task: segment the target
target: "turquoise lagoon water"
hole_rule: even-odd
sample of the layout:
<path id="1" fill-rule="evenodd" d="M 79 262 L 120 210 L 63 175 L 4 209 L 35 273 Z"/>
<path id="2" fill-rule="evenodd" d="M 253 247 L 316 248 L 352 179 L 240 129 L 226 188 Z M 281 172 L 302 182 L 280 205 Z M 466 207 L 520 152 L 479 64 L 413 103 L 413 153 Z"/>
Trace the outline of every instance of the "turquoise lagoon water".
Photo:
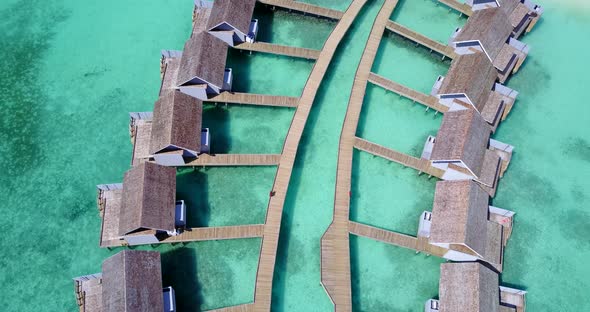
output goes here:
<path id="1" fill-rule="evenodd" d="M 2 228 L 5 234 L 0 242 L 0 277 L 5 311 L 73 311 L 75 306 L 71 277 L 100 271 L 101 260 L 116 252 L 98 248 L 99 219 L 95 204 L 95 184 L 118 182 L 129 167 L 131 147 L 127 131 L 128 111 L 151 111 L 159 85 L 159 49 L 180 49 L 189 34 L 192 1 L 115 1 L 87 2 L 67 0 L 47 1 L 4 0 L 0 4 L 0 76 L 0 147 Z M 516 211 L 515 228 L 507 248 L 503 283 L 528 289 L 528 308 L 532 311 L 574 311 L 584 302 L 590 271 L 585 263 L 590 255 L 587 177 L 590 172 L 590 143 L 587 137 L 590 115 L 585 108 L 585 88 L 590 82 L 584 50 L 590 48 L 590 11 L 560 1 L 540 1 L 547 11 L 538 27 L 522 39 L 533 47 L 528 61 L 508 85 L 521 92 L 515 108 L 494 137 L 517 147 L 512 162 L 492 204 Z M 370 1 L 342 43 L 322 85 L 304 133 L 286 203 L 273 291 L 273 311 L 329 311 L 332 307 L 319 282 L 319 239 L 331 219 L 338 139 L 354 75 L 369 29 L 382 1 Z M 248 239 L 156 247 L 162 253 L 165 284 L 176 285 L 180 311 L 197 311 L 252 301 L 260 239 Z M 424 300 L 437 295 L 440 260 L 352 235 L 350 248 L 355 311 L 421 311 Z M 351 219 L 412 235 L 416 232 L 418 215 L 431 207 L 435 180 L 362 152 L 354 153 Z M 188 200 L 191 226 L 263 223 L 275 169 L 271 168 L 218 168 L 178 171 L 178 196 Z M 213 151 L 220 153 L 279 153 L 294 109 L 210 105 L 205 108 L 204 125 L 213 129 Z M 413 155 L 419 155 L 426 135 L 435 134 L 442 118 L 394 94 L 369 85 L 357 135 Z M 313 62 L 230 50 L 228 61 L 236 73 L 236 91 L 299 96 Z M 450 63 L 395 36 L 384 37 L 372 71 L 427 93 L 437 75 L 445 72 Z M 265 23 L 259 36 L 264 41 L 320 49 L 335 23 L 280 11 L 271 12 L 261 5 L 254 15 Z M 391 18 L 444 43 L 453 29 L 466 21 L 457 14 L 428 0 L 402 0 Z M 351 1 L 310 0 L 306 2 L 343 10 Z"/>

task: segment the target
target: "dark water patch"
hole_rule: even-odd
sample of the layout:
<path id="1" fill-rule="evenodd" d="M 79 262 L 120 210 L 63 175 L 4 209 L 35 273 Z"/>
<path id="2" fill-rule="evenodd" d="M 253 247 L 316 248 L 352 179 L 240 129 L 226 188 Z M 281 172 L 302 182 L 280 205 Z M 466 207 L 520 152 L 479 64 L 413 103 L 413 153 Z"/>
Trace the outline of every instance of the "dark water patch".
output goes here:
<path id="1" fill-rule="evenodd" d="M 209 205 L 208 194 L 208 188 L 207 175 L 200 170 L 186 169 L 177 175 L 177 185 L 176 196 L 177 200 L 184 200 L 187 207 L 187 227 L 205 227 L 209 225 L 211 214 L 211 209 Z"/>
<path id="2" fill-rule="evenodd" d="M 268 6 L 257 2 L 253 15 L 253 19 L 258 19 L 259 28 L 256 40 L 264 42 L 273 42 L 274 35 L 272 29 L 272 24 L 275 19 L 275 10 Z"/>
<path id="3" fill-rule="evenodd" d="M 232 144 L 231 126 L 229 120 L 230 110 L 223 105 L 212 106 L 208 105 L 203 108 L 203 128 L 209 128 L 211 137 L 211 153 L 226 153 L 231 150 Z"/>
<path id="4" fill-rule="evenodd" d="M 504 271 L 508 277 L 510 275 L 510 281 L 523 281 L 527 273 L 531 269 L 529 261 L 529 257 L 536 254 L 536 248 L 539 242 L 541 231 L 536 225 L 535 220 L 520 218 L 518 214 L 517 214 L 514 222 L 512 235 L 507 244 L 504 256 Z M 513 255 L 518 255 L 518 258 L 514 258 Z"/>
<path id="5" fill-rule="evenodd" d="M 587 185 L 585 184 L 581 184 L 580 186 L 579 182 L 575 182 L 571 188 L 570 190 L 571 192 L 572 201 L 579 203 L 580 203 L 581 206 L 585 205 L 588 201 L 589 195 L 585 192 L 587 192 Z"/>
<path id="6" fill-rule="evenodd" d="M 182 247 L 165 252 L 161 254 L 162 267 L 163 287 L 173 286 L 176 297 L 177 311 L 201 311 L 201 306 L 204 300 L 201 286 L 198 279 L 197 264 L 197 260 L 194 249 Z"/>
<path id="7" fill-rule="evenodd" d="M 533 96 L 541 93 L 549 88 L 552 81 L 552 77 L 548 68 L 533 55 L 528 55 L 526 62 L 522 68 L 523 73 L 515 76 L 510 80 L 515 85 L 510 88 L 516 89 L 520 94 L 525 94 L 528 96 Z M 524 109 L 529 108 L 538 109 L 543 107 L 541 106 L 536 106 L 526 107 Z M 534 77 L 534 80 L 529 78 Z M 517 103 L 519 100 L 517 97 Z"/>
<path id="8" fill-rule="evenodd" d="M 518 170 L 518 174 L 511 177 L 516 180 L 506 186 L 510 187 L 510 196 L 503 196 L 506 198 L 517 197 L 519 202 L 530 203 L 531 206 L 540 209 L 546 209 L 543 213 L 554 214 L 555 212 L 547 209 L 558 204 L 561 198 L 553 183 L 550 179 L 544 177 L 525 170 Z M 502 180 L 500 180 L 498 184 L 502 185 Z M 505 192 L 503 188 L 501 192 Z"/>
<path id="9" fill-rule="evenodd" d="M 590 213 L 584 209 L 588 207 L 580 207 L 583 209 L 578 209 L 566 211 L 563 215 L 560 216 L 557 223 L 561 229 L 560 232 L 564 237 L 566 241 L 575 241 L 577 245 L 580 245 L 586 249 L 590 246 Z"/>
<path id="10" fill-rule="evenodd" d="M 37 76 L 41 69 L 44 55 L 49 48 L 57 26 L 68 18 L 69 12 L 65 10 L 59 1 L 50 3 L 43 1 L 21 0 L 0 12 L 0 18 L 3 22 L 3 30 L 8 30 L 0 33 L 0 41 L 4 45 L 0 51 L 0 100 L 3 112 L 0 116 L 0 140 L 2 147 L 3 155 L 0 159 L 0 168 L 5 168 L 2 180 L 16 176 L 31 170 L 39 161 L 38 154 L 40 142 L 43 138 L 39 131 L 39 120 L 44 101 L 43 86 L 39 84 Z"/>
<path id="11" fill-rule="evenodd" d="M 562 152 L 565 156 L 581 160 L 586 162 L 590 162 L 590 142 L 586 138 L 582 137 L 571 137 L 566 139 L 561 148 Z"/>

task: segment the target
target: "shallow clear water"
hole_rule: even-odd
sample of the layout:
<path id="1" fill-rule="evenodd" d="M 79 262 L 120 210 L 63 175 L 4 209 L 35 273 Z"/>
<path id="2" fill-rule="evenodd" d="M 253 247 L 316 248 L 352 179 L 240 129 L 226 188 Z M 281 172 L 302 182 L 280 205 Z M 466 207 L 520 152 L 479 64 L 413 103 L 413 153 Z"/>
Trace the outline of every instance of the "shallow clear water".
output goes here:
<path id="1" fill-rule="evenodd" d="M 1 229 L 5 230 L 0 245 L 0 279 L 5 300 L 4 311 L 70 311 L 76 309 L 71 277 L 99 271 L 102 260 L 115 252 L 98 248 L 99 219 L 95 203 L 95 184 L 121 181 L 124 171 L 129 168 L 131 148 L 127 131 L 128 111 L 151 111 L 159 85 L 159 50 L 165 48 L 180 49 L 189 34 L 192 1 L 73 1 L 5 0 L 0 3 L 0 107 L 0 169 Z M 585 90 L 589 82 L 585 52 L 590 46 L 590 12 L 564 2 L 541 0 L 546 12 L 540 24 L 522 40 L 533 46 L 528 61 L 508 85 L 521 92 L 515 108 L 494 137 L 516 146 L 515 156 L 492 204 L 517 212 L 514 231 L 507 247 L 503 283 L 528 289 L 527 306 L 531 311 L 575 311 L 586 301 L 584 289 L 590 287 L 588 201 L 590 146 L 587 136 L 590 114 L 585 108 Z M 338 138 L 360 54 L 381 1 L 371 1 L 341 45 L 321 87 L 304 134 L 285 208 L 273 296 L 273 311 L 327 311 L 332 307 L 319 282 L 319 239 L 331 219 Z M 157 247 L 162 253 L 165 284 L 184 285 L 178 293 L 181 311 L 207 309 L 252 301 L 260 239 L 249 239 Z M 354 236 L 351 241 L 354 306 L 357 311 L 421 311 L 423 301 L 438 294 L 438 259 Z M 416 233 L 418 215 L 431 207 L 435 180 L 359 151 L 354 159 L 351 219 L 406 233 Z M 216 168 L 180 171 L 178 195 L 189 201 L 189 221 L 196 226 L 262 223 L 275 168 Z M 204 124 L 213 130 L 213 150 L 218 153 L 279 153 L 294 109 L 211 105 L 205 109 Z M 369 85 L 357 136 L 418 156 L 426 135 L 435 133 L 442 117 L 378 88 Z M 313 62 L 232 50 L 228 59 L 236 74 L 237 91 L 299 96 Z M 449 64 L 436 56 L 395 36 L 383 38 L 373 71 L 427 93 L 437 75 L 445 73 Z M 260 33 L 265 41 L 319 49 L 333 27 L 334 22 L 258 7 L 255 16 L 266 22 Z M 466 20 L 429 0 L 402 0 L 391 18 L 444 43 L 453 29 Z M 351 1 L 307 0 L 312 3 L 343 10 Z"/>

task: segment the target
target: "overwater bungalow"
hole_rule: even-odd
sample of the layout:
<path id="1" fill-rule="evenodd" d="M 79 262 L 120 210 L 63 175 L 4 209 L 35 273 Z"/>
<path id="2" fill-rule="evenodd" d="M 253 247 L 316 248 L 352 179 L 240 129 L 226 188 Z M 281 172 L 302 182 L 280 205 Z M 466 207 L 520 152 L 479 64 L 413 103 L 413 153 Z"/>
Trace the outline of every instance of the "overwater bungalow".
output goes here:
<path id="1" fill-rule="evenodd" d="M 100 247 L 111 247 L 127 245 L 136 245 L 158 243 L 161 239 L 178 234 L 186 225 L 186 207 L 183 201 L 176 201 L 176 168 L 167 167 L 148 162 L 145 162 L 134 167 L 125 173 L 123 184 L 98 185 L 98 207 L 102 220 Z"/>
<path id="2" fill-rule="evenodd" d="M 432 212 L 425 211 L 420 219 L 418 236 L 428 238 L 429 243 L 449 250 L 443 257 L 455 261 L 484 261 L 495 267 L 497 271 L 502 271 L 503 257 L 503 250 L 511 233 L 514 213 L 506 210 L 489 205 L 489 194 L 476 183 L 470 180 L 464 181 L 437 181 Z"/>
<path id="3" fill-rule="evenodd" d="M 185 44 L 180 61 L 178 72 L 176 79 L 176 86 L 182 92 L 201 100 L 205 101 L 214 96 L 218 95 L 223 91 L 231 91 L 233 78 L 231 69 L 225 69 L 228 47 L 224 43 L 206 32 L 201 32 L 190 37 Z"/>
<path id="4" fill-rule="evenodd" d="M 232 47 L 245 42 L 254 42 L 258 31 L 258 20 L 253 20 L 252 18 L 256 2 L 256 0 L 215 0 L 207 25 L 207 29 L 209 33 Z"/>
<path id="5" fill-rule="evenodd" d="M 525 44 L 512 37 L 513 35 L 513 28 L 505 11 L 499 8 L 475 11 L 463 28 L 456 29 L 448 44 L 453 47 L 458 55 L 465 55 L 483 52 L 498 71 L 498 76 L 501 82 L 505 81 L 511 73 L 517 71 L 528 55 L 529 47 Z"/>
<path id="6" fill-rule="evenodd" d="M 441 270 L 439 284 L 439 299 L 430 299 L 425 304 L 424 312 L 454 312 L 458 311 L 467 312 L 525 312 L 525 299 L 526 291 L 505 287 L 499 286 L 499 278 L 498 274 L 481 263 L 475 262 L 467 262 L 465 263 L 447 263 L 441 264 Z"/>
<path id="7" fill-rule="evenodd" d="M 491 64 L 487 58 L 481 53 L 475 54 L 461 56 L 453 60 L 450 68 L 446 76 L 439 76 L 434 85 L 431 94 L 435 96 L 439 99 L 439 103 L 449 108 L 449 112 L 468 109 L 475 109 L 491 127 L 494 132 L 501 121 L 509 114 L 519 93 L 501 84 L 496 82 L 497 77 L 495 68 Z"/>
<path id="8" fill-rule="evenodd" d="M 165 89 L 155 104 L 153 113 L 130 113 L 130 134 L 133 145 L 132 165 L 134 166 L 149 160 L 164 166 L 182 166 L 195 159 L 201 154 L 210 152 L 210 134 L 208 128 L 202 128 L 202 102 L 190 96 L 173 89 Z"/>
<path id="9" fill-rule="evenodd" d="M 124 250 L 103 261 L 101 273 L 74 278 L 76 299 L 81 312 L 144 312 L 148 311 L 159 312 L 163 311 L 168 312 L 176 311 L 175 293 L 172 287 L 162 288 L 162 277 L 160 253 L 153 251 L 144 251 Z"/>
<path id="10" fill-rule="evenodd" d="M 493 8 L 501 8 L 508 17 L 513 29 L 514 37 L 517 38 L 525 31 L 529 32 L 543 13 L 543 8 L 529 0 L 466 0 L 465 3 L 471 6 L 472 10 L 476 11 Z"/>
<path id="11" fill-rule="evenodd" d="M 173 90 L 166 90 L 156 102 L 154 108 L 153 118 L 149 151 L 157 164 L 168 166 L 176 166 L 183 165 L 193 159 L 197 158 L 199 153 L 209 152 L 209 134 L 208 129 L 202 129 L 202 102 L 179 91 Z M 201 142 L 206 142 L 202 147 Z"/>
<path id="12" fill-rule="evenodd" d="M 494 140 L 490 140 L 491 128 L 475 110 L 469 109 L 445 113 L 441 126 L 436 137 L 428 137 L 421 157 L 431 161 L 432 166 L 444 171 L 442 180 L 475 180 L 493 197 L 497 186 L 497 181 L 509 163 L 513 147 Z"/>

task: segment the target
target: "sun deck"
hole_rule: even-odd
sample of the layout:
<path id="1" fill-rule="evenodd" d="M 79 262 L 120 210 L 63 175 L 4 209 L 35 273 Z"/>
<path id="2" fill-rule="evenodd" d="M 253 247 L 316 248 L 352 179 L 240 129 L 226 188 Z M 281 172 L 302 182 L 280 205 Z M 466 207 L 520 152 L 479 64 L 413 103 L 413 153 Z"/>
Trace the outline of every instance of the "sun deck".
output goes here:
<path id="1" fill-rule="evenodd" d="M 92 274 L 75 278 L 74 279 L 74 285 L 77 304 L 80 312 L 101 312 L 102 300 L 102 274 Z"/>

